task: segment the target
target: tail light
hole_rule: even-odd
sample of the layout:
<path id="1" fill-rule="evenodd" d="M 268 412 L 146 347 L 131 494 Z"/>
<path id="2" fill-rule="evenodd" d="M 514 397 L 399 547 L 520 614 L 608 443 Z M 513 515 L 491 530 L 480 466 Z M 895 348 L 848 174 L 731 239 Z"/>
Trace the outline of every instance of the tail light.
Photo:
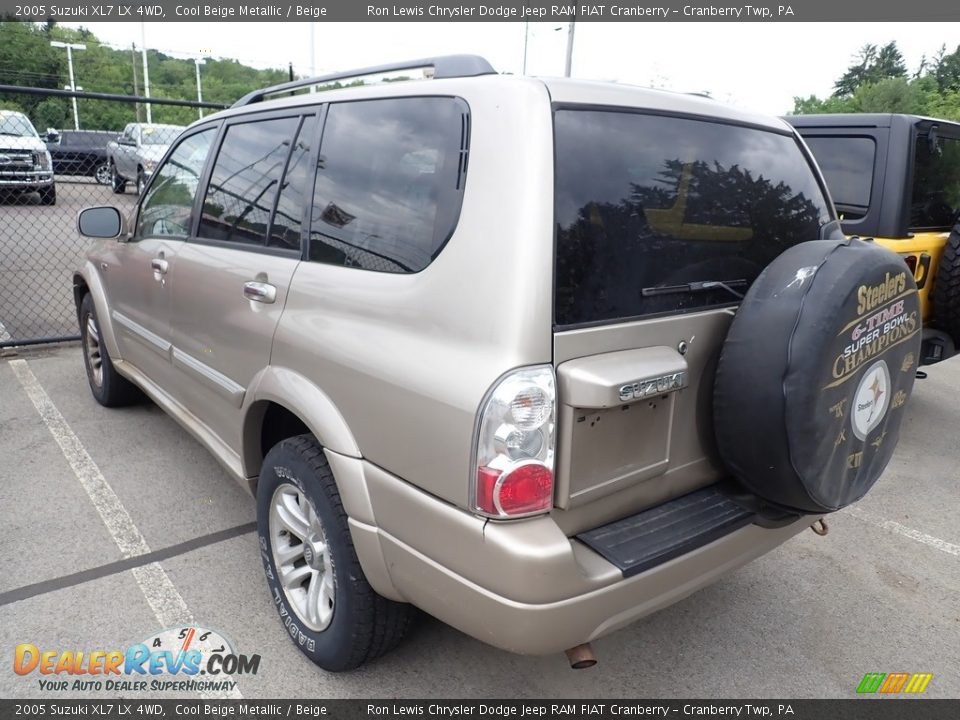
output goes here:
<path id="1" fill-rule="evenodd" d="M 480 409 L 476 443 L 476 456 L 472 496 L 476 512 L 496 518 L 512 518 L 546 512 L 553 506 L 553 493 L 556 404 L 555 382 L 552 367 L 548 365 L 518 369 L 504 376 L 488 393 Z"/>

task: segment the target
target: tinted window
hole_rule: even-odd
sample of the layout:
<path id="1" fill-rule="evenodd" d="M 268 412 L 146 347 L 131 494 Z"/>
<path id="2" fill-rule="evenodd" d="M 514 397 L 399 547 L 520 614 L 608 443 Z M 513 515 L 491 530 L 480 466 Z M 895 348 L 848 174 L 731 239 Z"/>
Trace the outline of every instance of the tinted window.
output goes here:
<path id="1" fill-rule="evenodd" d="M 924 133 L 916 139 L 913 191 L 911 206 L 911 229 L 950 229 L 960 216 L 960 140 L 941 137 L 932 143 Z"/>
<path id="2" fill-rule="evenodd" d="M 63 131 L 61 134 L 60 145 L 73 148 L 105 148 L 108 143 L 116 137 L 109 133 Z"/>
<path id="3" fill-rule="evenodd" d="M 818 137 L 804 137 L 822 171 L 831 195 L 838 206 L 842 206 L 842 213 L 846 219 L 858 219 L 864 217 L 869 206 L 871 194 L 876 150 L 875 140 L 868 137 Z"/>
<path id="4" fill-rule="evenodd" d="M 416 272 L 426 267 L 439 252 L 453 230 L 459 212 L 466 162 L 467 108 L 463 102 L 452 98 L 406 98 L 331 104 L 324 129 L 312 209 L 310 260 L 385 272 Z"/>
<path id="5" fill-rule="evenodd" d="M 299 250 L 301 246 L 301 230 L 304 207 L 304 194 L 310 169 L 309 165 L 312 143 L 315 137 L 315 118 L 309 117 L 304 120 L 291 152 L 287 168 L 282 181 L 276 210 L 271 227 L 268 244 L 271 246 Z"/>
<path id="6" fill-rule="evenodd" d="M 787 248 L 799 242 L 819 238 L 820 226 L 830 220 L 830 211 L 809 164 L 793 137 L 772 132 L 698 120 L 609 111 L 561 110 L 555 115 L 557 249 L 555 314 L 557 323 L 563 325 L 627 318 L 653 313 L 687 311 L 736 300 L 723 288 L 699 292 L 674 289 L 650 293 L 650 289 L 708 280 L 724 281 L 742 293 L 768 263 Z"/>
<path id="7" fill-rule="evenodd" d="M 203 205 L 198 235 L 203 238 L 263 245 L 265 240 L 270 216 L 293 139 L 301 120 L 296 117 L 266 120 L 233 125 L 228 128 L 216 159 Z"/>
<path id="8" fill-rule="evenodd" d="M 191 213 L 201 174 L 215 134 L 215 128 L 210 128 L 185 139 L 176 147 L 163 165 L 157 170 L 141 206 L 136 236 L 166 236 L 185 237 L 189 234 L 191 223 Z"/>

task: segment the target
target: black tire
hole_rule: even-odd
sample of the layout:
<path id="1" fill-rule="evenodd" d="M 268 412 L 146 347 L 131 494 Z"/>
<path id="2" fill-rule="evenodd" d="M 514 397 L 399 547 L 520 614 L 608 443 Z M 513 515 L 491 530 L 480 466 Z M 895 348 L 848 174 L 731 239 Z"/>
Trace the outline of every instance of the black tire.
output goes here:
<path id="1" fill-rule="evenodd" d="M 412 606 L 386 599 L 375 592 L 366 580 L 355 552 L 342 503 L 333 476 L 321 447 L 312 435 L 302 435 L 284 440 L 272 448 L 265 457 L 257 488 L 257 519 L 261 556 L 272 600 L 284 624 L 284 629 L 301 652 L 323 669 L 332 672 L 351 670 L 384 654 L 396 646 L 408 631 L 417 612 Z M 275 557 L 280 542 L 289 542 L 291 548 L 297 545 L 296 536 L 275 519 L 271 522 L 271 513 L 276 497 L 290 497 L 290 493 L 309 502 L 321 526 L 319 535 L 314 532 L 311 537 L 322 537 L 327 554 L 321 564 L 324 573 L 330 567 L 333 587 L 332 615 L 323 629 L 311 629 L 303 615 L 303 605 L 294 603 L 281 583 Z M 289 562 L 287 573 L 303 569 L 307 564 L 307 552 Z M 309 596 L 310 583 L 319 582 L 315 575 L 295 590 Z M 311 558 L 318 557 L 310 550 Z"/>
<path id="2" fill-rule="evenodd" d="M 949 335 L 956 346 L 960 347 L 960 223 L 953 228 L 940 260 L 934 286 L 932 293 L 934 324 Z"/>
<path id="3" fill-rule="evenodd" d="M 55 185 L 51 185 L 51 186 L 39 189 L 40 203 L 41 205 L 50 206 L 54 206 L 56 203 L 56 190 Z"/>
<path id="4" fill-rule="evenodd" d="M 102 341 L 94 303 L 89 293 L 83 297 L 80 308 L 80 330 L 85 368 L 91 392 L 98 403 L 106 407 L 119 407 L 135 404 L 141 401 L 143 396 L 139 388 L 117 372 Z"/>
<path id="5" fill-rule="evenodd" d="M 117 172 L 115 165 L 111 162 L 110 166 L 111 178 L 111 183 L 112 189 L 115 194 L 121 194 L 125 192 L 126 186 L 126 182 Z"/>
<path id="6" fill-rule="evenodd" d="M 859 499 L 875 484 L 892 456 L 916 374 L 922 329 L 916 283 L 900 257 L 876 244 L 855 239 L 844 241 L 813 241 L 794 246 L 775 259 L 754 282 L 738 310 L 721 351 L 714 382 L 714 425 L 719 453 L 730 472 L 748 491 L 780 508 L 803 513 L 833 512 Z"/>
<path id="7" fill-rule="evenodd" d="M 146 180 L 145 180 L 142 168 L 138 168 L 136 184 L 136 190 L 138 196 L 142 196 L 146 186 Z"/>

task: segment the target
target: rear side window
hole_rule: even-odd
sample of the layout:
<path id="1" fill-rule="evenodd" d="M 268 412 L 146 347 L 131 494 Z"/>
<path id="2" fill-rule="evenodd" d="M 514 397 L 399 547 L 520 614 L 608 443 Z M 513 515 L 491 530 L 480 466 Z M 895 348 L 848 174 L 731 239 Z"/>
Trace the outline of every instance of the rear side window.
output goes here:
<path id="1" fill-rule="evenodd" d="M 835 202 L 846 220 L 856 220 L 864 217 L 869 207 L 872 189 L 876 150 L 875 139 L 868 137 L 836 137 L 817 136 L 804 138 L 815 157 Z"/>
<path id="2" fill-rule="evenodd" d="M 408 273 L 421 271 L 436 257 L 453 231 L 459 213 L 466 170 L 468 123 L 467 105 L 454 97 L 378 99 L 330 105 L 321 143 L 311 217 L 309 259 L 314 261 L 381 272 Z"/>
<path id="3" fill-rule="evenodd" d="M 315 118 L 311 116 L 305 118 L 294 143 L 280 189 L 276 211 L 273 217 L 268 242 L 268 246 L 290 249 L 301 250 L 301 241 L 302 218 L 304 211 L 304 194 L 310 169 L 309 162 L 311 155 L 311 147 L 315 138 Z"/>
<path id="4" fill-rule="evenodd" d="M 793 244 L 819 238 L 821 226 L 832 219 L 828 204 L 800 146 L 792 136 L 764 130 L 692 119 L 613 111 L 569 109 L 555 113 L 556 220 L 555 319 L 558 326 L 627 319 L 650 314 L 692 311 L 737 300 L 722 286 L 700 291 L 684 287 L 689 283 L 720 281 L 742 293 L 771 260 Z"/>
<path id="5" fill-rule="evenodd" d="M 910 230 L 945 230 L 951 228 L 960 216 L 960 139 L 939 137 L 931 141 L 925 133 L 916 139 L 914 162 L 914 173 Z"/>
<path id="6" fill-rule="evenodd" d="M 203 205 L 198 235 L 205 239 L 261 245 L 265 243 L 269 221 L 289 153 L 300 123 L 300 117 L 288 117 L 236 124 L 227 129 L 214 165 Z"/>

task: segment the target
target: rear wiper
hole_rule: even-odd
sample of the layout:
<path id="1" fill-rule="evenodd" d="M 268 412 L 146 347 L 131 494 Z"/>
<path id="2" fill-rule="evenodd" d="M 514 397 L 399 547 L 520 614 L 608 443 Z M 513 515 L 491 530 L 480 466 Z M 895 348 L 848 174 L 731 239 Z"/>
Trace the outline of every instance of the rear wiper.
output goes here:
<path id="1" fill-rule="evenodd" d="M 684 292 L 700 292 L 721 289 L 725 290 L 740 299 L 744 297 L 743 293 L 736 291 L 733 286 L 745 286 L 749 283 L 744 279 L 736 279 L 721 281 L 699 281 L 681 284 L 650 287 L 643 288 L 641 292 L 643 297 L 647 297 Z"/>

